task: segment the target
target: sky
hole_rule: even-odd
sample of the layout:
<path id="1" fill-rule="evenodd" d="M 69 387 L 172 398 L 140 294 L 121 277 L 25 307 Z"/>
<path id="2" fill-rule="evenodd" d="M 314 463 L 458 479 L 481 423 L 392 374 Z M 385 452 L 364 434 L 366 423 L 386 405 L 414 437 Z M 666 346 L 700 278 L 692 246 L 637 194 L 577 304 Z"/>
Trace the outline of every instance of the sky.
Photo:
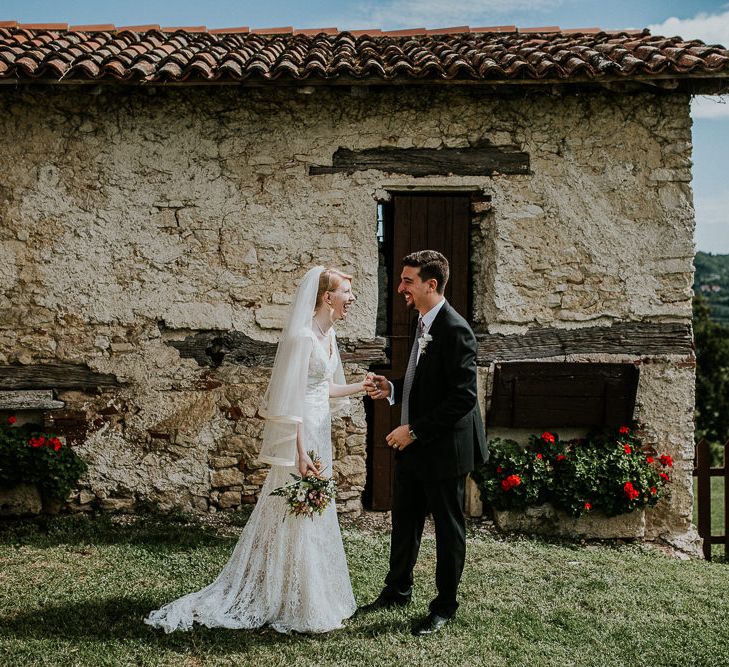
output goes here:
<path id="1" fill-rule="evenodd" d="M 516 25 L 520 27 L 557 26 L 564 28 L 597 27 L 604 29 L 650 28 L 653 34 L 701 39 L 707 43 L 729 45 L 729 2 L 725 0 L 505 0 L 272 0 L 217 0 L 109 0 L 103 3 L 95 0 L 0 0 L 0 20 L 16 20 L 23 23 L 58 22 L 71 24 L 111 23 L 118 25 L 158 24 L 162 26 L 203 25 L 212 28 L 243 26 L 254 28 L 289 26 L 300 28 L 336 27 L 340 29 L 374 28 L 389 29 L 470 26 Z M 696 97 L 692 103 L 694 159 L 694 203 L 696 211 L 696 246 L 699 251 L 729 254 L 729 190 L 724 156 L 729 155 L 729 97 Z"/>

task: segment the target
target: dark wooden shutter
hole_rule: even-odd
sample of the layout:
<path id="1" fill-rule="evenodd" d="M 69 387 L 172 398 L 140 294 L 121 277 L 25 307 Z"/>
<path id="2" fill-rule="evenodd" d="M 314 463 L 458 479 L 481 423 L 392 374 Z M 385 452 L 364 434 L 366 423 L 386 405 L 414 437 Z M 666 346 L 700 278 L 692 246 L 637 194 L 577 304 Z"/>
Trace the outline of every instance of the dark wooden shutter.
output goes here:
<path id="1" fill-rule="evenodd" d="M 633 417 L 639 374 L 638 368 L 631 364 L 604 363 L 514 362 L 497 364 L 491 401 L 487 422 L 491 426 L 543 429 L 564 427 L 617 426 L 630 423 Z"/>

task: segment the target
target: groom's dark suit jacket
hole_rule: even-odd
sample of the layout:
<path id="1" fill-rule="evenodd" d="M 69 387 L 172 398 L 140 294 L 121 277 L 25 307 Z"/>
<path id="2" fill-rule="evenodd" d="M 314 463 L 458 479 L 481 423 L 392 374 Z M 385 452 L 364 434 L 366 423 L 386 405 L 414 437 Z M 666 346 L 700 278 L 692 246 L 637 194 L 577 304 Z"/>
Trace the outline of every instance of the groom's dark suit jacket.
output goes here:
<path id="1" fill-rule="evenodd" d="M 417 439 L 403 451 L 395 453 L 399 464 L 426 478 L 444 478 L 467 474 L 488 458 L 484 426 L 477 400 L 477 342 L 469 324 L 445 301 L 428 331 L 432 338 L 419 359 L 409 397 L 409 421 Z M 393 381 L 395 403 L 402 401 L 403 379 Z"/>

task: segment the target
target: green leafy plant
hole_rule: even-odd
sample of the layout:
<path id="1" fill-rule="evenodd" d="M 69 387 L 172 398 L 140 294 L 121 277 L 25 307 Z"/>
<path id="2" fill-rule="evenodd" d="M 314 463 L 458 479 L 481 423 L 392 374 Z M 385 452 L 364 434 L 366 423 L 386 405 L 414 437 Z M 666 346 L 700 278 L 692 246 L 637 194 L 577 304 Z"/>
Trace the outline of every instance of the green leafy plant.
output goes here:
<path id="1" fill-rule="evenodd" d="M 556 433 L 545 432 L 540 435 L 531 435 L 525 448 L 512 440 L 494 439 L 490 443 L 491 458 L 475 474 L 484 502 L 496 509 L 521 509 L 547 502 L 573 516 L 578 516 L 598 510 L 608 516 L 623 514 L 648 506 L 654 506 L 666 493 L 673 461 L 666 453 L 660 456 L 644 448 L 637 429 L 623 426 L 618 429 L 610 428 L 594 431 L 585 438 L 562 441 Z"/>
<path id="2" fill-rule="evenodd" d="M 87 469 L 86 463 L 69 447 L 63 444 L 59 438 L 51 434 L 39 432 L 36 427 L 29 425 L 16 426 L 17 419 L 11 415 L 0 427 L 0 487 L 8 488 L 20 483 L 35 484 L 47 499 L 64 500 L 77 483 L 79 478 Z"/>

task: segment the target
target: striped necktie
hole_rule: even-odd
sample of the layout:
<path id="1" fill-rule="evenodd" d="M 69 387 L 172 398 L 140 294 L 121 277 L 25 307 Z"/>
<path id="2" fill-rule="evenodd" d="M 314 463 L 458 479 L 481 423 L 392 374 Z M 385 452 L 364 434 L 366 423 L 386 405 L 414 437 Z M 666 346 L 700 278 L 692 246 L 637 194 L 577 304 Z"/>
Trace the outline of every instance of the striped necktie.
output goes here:
<path id="1" fill-rule="evenodd" d="M 402 400 L 401 413 L 401 425 L 409 424 L 409 397 L 416 369 L 418 358 L 418 342 L 424 332 L 423 320 L 421 316 L 418 321 L 416 338 L 412 346 L 408 364 L 404 379 Z"/>

